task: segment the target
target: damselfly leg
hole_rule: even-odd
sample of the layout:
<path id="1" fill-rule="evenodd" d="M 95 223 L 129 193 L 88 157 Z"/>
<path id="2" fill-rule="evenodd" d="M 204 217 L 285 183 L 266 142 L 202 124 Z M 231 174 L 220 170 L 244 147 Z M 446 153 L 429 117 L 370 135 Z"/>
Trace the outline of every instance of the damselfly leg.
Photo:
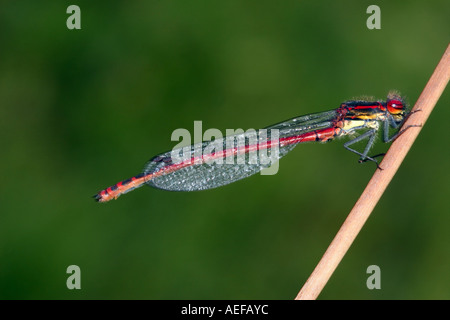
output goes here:
<path id="1" fill-rule="evenodd" d="M 345 143 L 344 144 L 344 148 L 345 148 L 350 151 L 359 155 L 360 157 L 359 162 L 361 163 L 367 161 L 371 161 L 375 163 L 378 169 L 382 169 L 379 165 L 377 160 L 373 157 L 368 156 L 368 153 L 372 147 L 375 141 L 378 130 L 378 129 L 373 128 L 375 129 L 371 129 L 357 137 Z M 361 141 L 365 139 L 369 139 L 362 153 L 356 150 L 349 147 L 349 146 Z"/>

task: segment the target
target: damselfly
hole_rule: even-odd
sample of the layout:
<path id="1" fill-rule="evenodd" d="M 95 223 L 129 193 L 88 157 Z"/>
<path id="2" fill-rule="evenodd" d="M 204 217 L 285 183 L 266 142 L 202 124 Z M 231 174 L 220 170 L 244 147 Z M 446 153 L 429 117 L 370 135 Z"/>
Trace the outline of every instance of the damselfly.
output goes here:
<path id="1" fill-rule="evenodd" d="M 152 158 L 145 166 L 143 173 L 118 183 L 97 193 L 94 197 L 98 202 L 106 202 L 145 184 L 161 189 L 173 191 L 192 191 L 210 189 L 225 185 L 252 175 L 269 166 L 267 162 L 263 163 L 259 157 L 253 158 L 248 155 L 252 153 L 258 155 L 263 151 L 278 160 L 300 143 L 316 141 L 321 142 L 327 142 L 339 137 L 350 135 L 356 136 L 343 144 L 346 149 L 359 155 L 360 162 L 369 160 L 375 162 L 379 168 L 376 156 L 367 156 L 381 127 L 383 131 L 382 140 L 386 143 L 393 141 L 406 129 L 398 130 L 410 113 L 402 97 L 397 92 L 389 92 L 386 101 L 353 100 L 342 103 L 338 109 L 297 117 L 266 128 L 267 132 L 278 133 L 252 139 L 244 133 L 196 144 L 186 148 L 180 148 L 164 153 Z M 367 144 L 362 152 L 353 149 L 349 146 L 367 139 Z M 395 135 L 389 136 L 389 128 L 397 129 Z M 217 161 L 226 159 L 237 160 L 240 156 L 242 161 Z M 175 161 L 174 156 L 182 155 L 181 160 Z M 232 141 L 231 145 L 227 142 Z"/>

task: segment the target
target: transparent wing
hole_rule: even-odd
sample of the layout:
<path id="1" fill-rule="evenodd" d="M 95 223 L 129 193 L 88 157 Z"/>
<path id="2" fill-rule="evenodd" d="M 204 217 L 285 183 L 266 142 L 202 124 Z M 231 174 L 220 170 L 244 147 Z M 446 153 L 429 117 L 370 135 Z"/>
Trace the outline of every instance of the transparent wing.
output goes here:
<path id="1" fill-rule="evenodd" d="M 148 162 L 144 169 L 144 174 L 158 173 L 155 177 L 146 182 L 150 186 L 166 190 L 177 191 L 193 191 L 209 189 L 219 187 L 250 176 L 270 166 L 296 147 L 297 143 L 282 145 L 278 143 L 281 139 L 300 135 L 310 131 L 328 127 L 332 125 L 331 121 L 336 115 L 336 111 L 331 111 L 294 118 L 258 131 L 250 131 L 210 141 L 199 143 L 183 148 L 178 148 L 155 157 Z"/>

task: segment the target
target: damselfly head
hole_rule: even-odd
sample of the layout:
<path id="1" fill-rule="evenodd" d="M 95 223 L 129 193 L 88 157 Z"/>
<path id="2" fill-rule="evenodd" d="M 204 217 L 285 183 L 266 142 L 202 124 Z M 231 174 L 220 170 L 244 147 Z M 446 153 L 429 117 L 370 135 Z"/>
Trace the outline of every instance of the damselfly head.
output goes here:
<path id="1" fill-rule="evenodd" d="M 405 107 L 403 101 L 401 100 L 393 99 L 387 101 L 387 107 L 388 111 L 392 114 L 397 114 L 402 113 L 405 111 Z"/>
<path id="2" fill-rule="evenodd" d="M 403 115 L 407 113 L 407 107 L 406 103 L 399 93 L 395 91 L 391 91 L 388 95 L 386 103 L 387 103 L 387 108 L 388 112 L 392 115 L 399 115 L 399 116 Z"/>

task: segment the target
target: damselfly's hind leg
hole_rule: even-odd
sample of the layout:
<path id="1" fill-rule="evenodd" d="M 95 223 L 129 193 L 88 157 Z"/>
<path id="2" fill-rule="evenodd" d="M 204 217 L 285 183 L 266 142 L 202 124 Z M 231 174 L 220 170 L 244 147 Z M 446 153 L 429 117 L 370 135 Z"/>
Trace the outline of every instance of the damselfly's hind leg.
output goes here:
<path id="1" fill-rule="evenodd" d="M 357 162 L 362 163 L 368 161 L 374 161 L 372 160 L 378 157 L 382 157 L 386 155 L 386 153 L 381 153 L 370 157 L 368 157 L 365 159 L 359 159 L 359 161 Z M 376 164 L 378 169 L 383 170 L 378 164 L 378 161 L 375 161 Z"/>
<path id="2" fill-rule="evenodd" d="M 374 158 L 383 155 L 381 154 L 377 155 L 373 157 L 368 156 L 368 153 L 373 145 L 376 137 L 377 131 L 376 129 L 372 129 L 362 134 L 354 139 L 344 143 L 344 148 L 345 148 L 350 151 L 359 155 L 360 157 L 359 162 L 361 163 L 367 161 L 371 161 L 375 163 L 378 169 L 382 170 L 382 169 L 379 165 L 377 160 Z M 349 146 L 368 138 L 369 139 L 367 144 L 363 152 L 363 153 L 349 147 Z"/>

